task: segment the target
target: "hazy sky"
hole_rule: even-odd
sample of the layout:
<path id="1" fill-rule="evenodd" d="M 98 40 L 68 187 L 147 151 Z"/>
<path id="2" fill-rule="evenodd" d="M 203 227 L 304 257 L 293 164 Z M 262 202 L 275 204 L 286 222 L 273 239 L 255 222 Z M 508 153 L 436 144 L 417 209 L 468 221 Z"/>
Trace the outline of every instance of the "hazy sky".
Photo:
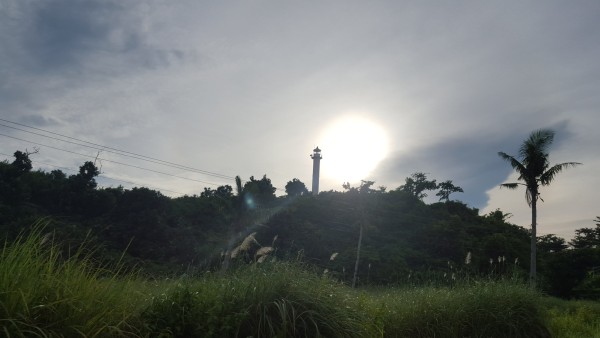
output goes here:
<path id="1" fill-rule="evenodd" d="M 574 228 L 594 227 L 593 219 L 600 214 L 597 203 L 600 133 L 600 3 L 596 1 L 281 1 L 46 1 L 0 0 L 0 115 L 2 119 L 142 155 L 228 176 L 259 177 L 266 173 L 283 195 L 286 182 L 297 177 L 311 187 L 312 162 L 309 155 L 317 144 L 323 150 L 321 190 L 342 190 L 341 182 L 365 178 L 394 190 L 414 171 L 423 171 L 439 181 L 451 180 L 466 191 L 452 196 L 486 213 L 498 209 L 514 214 L 510 221 L 523 226 L 530 225 L 530 211 L 525 202 L 525 191 L 498 190 L 498 184 L 515 180 L 511 167 L 497 156 L 498 150 L 517 155 L 519 145 L 534 128 L 553 128 L 557 134 L 550 156 L 551 163 L 575 161 L 585 164 L 561 173 L 551 187 L 541 189 L 543 201 L 539 208 L 539 231 L 572 238 Z M 37 169 L 54 170 L 53 165 L 74 169 L 96 156 L 98 151 L 11 128 L 59 137 L 0 120 L 0 159 L 9 159 L 14 150 L 39 147 L 40 153 L 31 156 Z M 108 162 L 115 161 L 215 184 L 235 184 L 230 180 L 101 152 L 103 176 L 157 188 L 171 196 L 200 193 L 205 184 Z M 102 177 L 102 185 L 132 185 Z"/>

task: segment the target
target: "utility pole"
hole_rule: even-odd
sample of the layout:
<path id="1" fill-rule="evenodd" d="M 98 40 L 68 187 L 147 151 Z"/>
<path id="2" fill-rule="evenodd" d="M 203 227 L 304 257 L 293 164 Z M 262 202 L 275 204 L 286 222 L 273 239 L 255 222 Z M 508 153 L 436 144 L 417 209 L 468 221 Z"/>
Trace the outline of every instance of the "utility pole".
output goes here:
<path id="1" fill-rule="evenodd" d="M 358 241 L 356 259 L 355 263 L 354 272 L 352 283 L 352 288 L 355 288 L 356 286 L 358 271 L 360 258 L 360 254 L 362 242 L 364 221 L 364 212 L 361 220 L 360 225 L 359 237 Z"/>

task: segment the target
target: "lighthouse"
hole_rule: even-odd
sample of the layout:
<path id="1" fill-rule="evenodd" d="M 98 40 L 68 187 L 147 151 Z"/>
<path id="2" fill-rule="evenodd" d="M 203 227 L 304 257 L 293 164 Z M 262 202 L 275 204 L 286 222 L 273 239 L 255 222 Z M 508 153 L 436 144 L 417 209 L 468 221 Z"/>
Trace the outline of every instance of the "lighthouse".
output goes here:
<path id="1" fill-rule="evenodd" d="M 317 147 L 313 150 L 313 154 L 309 156 L 313 159 L 313 166 L 312 187 L 312 191 L 313 195 L 317 195 L 319 191 L 319 177 L 320 165 L 320 161 L 322 158 L 321 154 L 321 150 Z"/>

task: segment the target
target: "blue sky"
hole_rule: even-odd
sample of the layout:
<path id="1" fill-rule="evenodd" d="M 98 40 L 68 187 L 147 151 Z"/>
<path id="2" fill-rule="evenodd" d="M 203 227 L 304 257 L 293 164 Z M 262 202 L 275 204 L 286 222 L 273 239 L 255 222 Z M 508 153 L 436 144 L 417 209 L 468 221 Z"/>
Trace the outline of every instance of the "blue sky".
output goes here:
<path id="1" fill-rule="evenodd" d="M 466 191 L 452 196 L 486 213 L 499 208 L 514 215 L 510 221 L 527 227 L 530 218 L 523 191 L 500 191 L 497 185 L 515 179 L 509 166 L 497 156 L 498 150 L 517 155 L 519 145 L 533 129 L 551 127 L 558 133 L 550 156 L 551 163 L 577 161 L 585 164 L 560 174 L 552 186 L 542 191 L 539 232 L 571 237 L 575 228 L 594 226 L 593 219 L 600 214 L 594 194 L 599 191 L 598 166 L 600 87 L 600 4 L 596 1 L 505 1 L 501 2 L 421 1 L 342 1 L 314 2 L 246 1 L 220 2 L 186 1 L 0 1 L 0 118 L 100 144 L 229 176 L 260 177 L 265 173 L 280 190 L 294 177 L 311 186 L 311 150 L 318 145 L 323 149 L 323 177 L 320 190 L 340 190 L 344 178 L 334 171 L 336 154 L 320 143 L 339 120 L 356 117 L 380 127 L 387 140 L 387 153 L 364 178 L 394 190 L 414 171 L 425 172 L 439 181 L 451 180 Z M 199 193 L 205 185 L 109 162 L 111 159 L 215 184 L 234 184 L 229 180 L 155 165 L 102 152 L 104 176 L 181 193 Z M 39 145 L 40 152 L 32 157 L 39 167 L 50 170 L 52 165 L 76 168 L 89 158 Z M 97 151 L 0 126 L 2 134 L 95 157 Z M 18 149 L 32 149 L 34 144 L 3 136 L 0 153 L 11 154 Z M 374 136 L 358 132 L 352 138 L 368 146 Z M 374 161 L 368 150 L 357 151 L 355 157 L 365 162 Z M 104 185 L 128 184 L 102 179 Z"/>

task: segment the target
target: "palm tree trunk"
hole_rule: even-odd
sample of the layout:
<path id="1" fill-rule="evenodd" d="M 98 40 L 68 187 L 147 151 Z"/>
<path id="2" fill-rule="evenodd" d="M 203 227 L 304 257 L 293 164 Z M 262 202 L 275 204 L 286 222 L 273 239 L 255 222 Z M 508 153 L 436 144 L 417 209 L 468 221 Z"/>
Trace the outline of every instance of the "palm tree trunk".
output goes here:
<path id="1" fill-rule="evenodd" d="M 537 199 L 537 195 L 534 194 L 532 200 L 531 208 L 532 210 L 532 223 L 531 240 L 531 244 L 530 271 L 529 280 L 531 288 L 535 288 L 536 284 L 536 249 L 537 239 L 536 230 L 537 226 L 536 222 L 537 214 L 536 205 Z"/>

